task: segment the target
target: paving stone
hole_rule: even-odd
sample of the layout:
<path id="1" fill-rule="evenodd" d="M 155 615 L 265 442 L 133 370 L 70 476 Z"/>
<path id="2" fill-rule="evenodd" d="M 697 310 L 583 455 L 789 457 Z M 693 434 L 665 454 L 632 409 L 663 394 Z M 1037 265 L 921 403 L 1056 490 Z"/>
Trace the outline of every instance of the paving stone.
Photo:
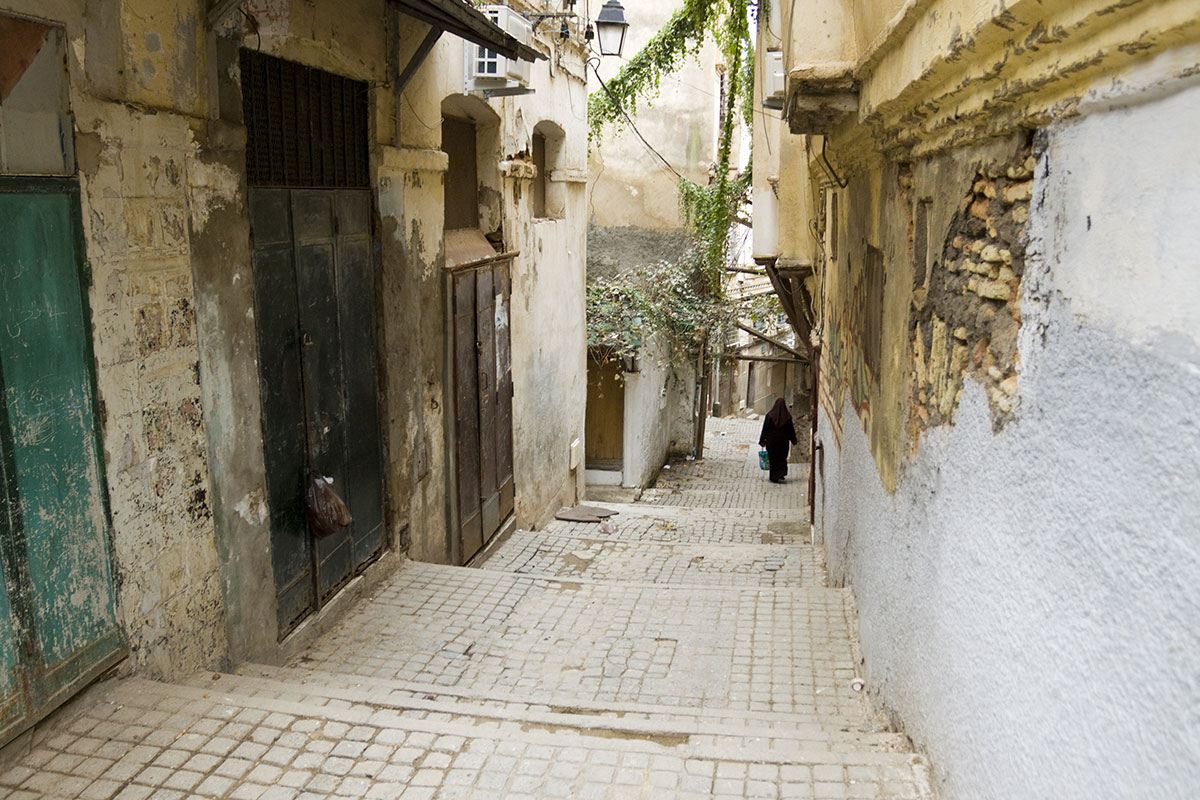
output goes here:
<path id="1" fill-rule="evenodd" d="M 705 459 L 673 464 L 638 504 L 604 504 L 619 512 L 602 531 L 597 524 L 554 522 L 543 531 L 519 531 L 493 551 L 478 570 L 408 563 L 294 663 L 284 667 L 244 665 L 237 676 L 200 675 L 174 686 L 133 679 L 108 683 L 73 703 L 39 731 L 38 746 L 0 775 L 4 797 L 46 800 L 63 796 L 131 800 L 201 797 L 254 800 L 335 798 L 574 798 L 699 800 L 703 798 L 929 798 L 924 765 L 850 687 L 858 657 L 853 609 L 844 590 L 827 588 L 823 556 L 810 545 L 802 480 L 772 486 L 757 466 L 757 422 L 710 419 Z"/>

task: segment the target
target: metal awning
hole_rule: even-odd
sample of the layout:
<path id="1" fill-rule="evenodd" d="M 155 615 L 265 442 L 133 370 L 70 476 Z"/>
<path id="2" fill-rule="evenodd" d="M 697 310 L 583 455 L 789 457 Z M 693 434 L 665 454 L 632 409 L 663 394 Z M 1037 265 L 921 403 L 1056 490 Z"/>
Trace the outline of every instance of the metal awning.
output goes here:
<path id="1" fill-rule="evenodd" d="M 484 46 L 508 58 L 529 61 L 546 60 L 546 56 L 535 49 L 522 43 L 495 24 L 482 12 L 462 0 L 391 0 L 403 13 L 431 25 L 435 30 L 447 32 L 479 45 Z"/>

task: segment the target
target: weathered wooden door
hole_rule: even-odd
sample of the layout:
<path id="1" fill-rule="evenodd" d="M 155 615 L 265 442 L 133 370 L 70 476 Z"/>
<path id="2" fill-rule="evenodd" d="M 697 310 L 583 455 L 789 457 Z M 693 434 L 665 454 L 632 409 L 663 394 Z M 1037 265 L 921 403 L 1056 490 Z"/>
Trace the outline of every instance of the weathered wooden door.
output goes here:
<path id="1" fill-rule="evenodd" d="M 512 430 L 512 397 L 509 258 L 456 272 L 452 278 L 454 314 L 454 367 L 456 486 L 462 559 L 464 563 L 487 543 L 514 509 Z"/>
<path id="2" fill-rule="evenodd" d="M 0 561 L 4 580 L 0 582 L 0 744 L 54 708 L 121 657 L 125 651 L 116 622 L 103 463 L 99 447 L 89 319 L 83 280 L 78 190 L 72 182 L 46 179 L 30 184 L 0 181 L 0 428 Z"/>
<path id="3" fill-rule="evenodd" d="M 250 191 L 265 453 L 279 621 L 282 636 L 379 555 L 383 546 L 382 460 L 377 395 L 374 270 L 369 190 L 304 190 L 257 188 Z M 334 479 L 334 488 L 346 502 L 354 518 L 353 525 L 333 535 L 317 539 L 309 533 L 303 512 L 304 477 L 310 468 Z"/>

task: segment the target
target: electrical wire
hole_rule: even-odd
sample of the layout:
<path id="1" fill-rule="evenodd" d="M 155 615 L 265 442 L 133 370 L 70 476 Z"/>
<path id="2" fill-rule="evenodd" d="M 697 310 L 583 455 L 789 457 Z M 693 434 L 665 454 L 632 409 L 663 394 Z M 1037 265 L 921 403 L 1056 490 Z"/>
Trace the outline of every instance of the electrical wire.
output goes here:
<path id="1" fill-rule="evenodd" d="M 409 97 L 406 89 L 402 94 L 405 100 L 417 121 L 421 124 L 428 130 L 433 130 L 438 126 L 430 125 L 422 118 L 415 105 Z"/>
<path id="2" fill-rule="evenodd" d="M 628 123 L 630 128 L 641 142 L 661 161 L 662 165 L 681 180 L 685 177 L 656 149 L 648 142 L 637 127 L 632 118 L 626 111 L 599 74 L 597 66 L 597 59 L 589 59 L 587 63 L 591 67 L 598 81 L 614 106 L 618 110 Z"/>
<path id="3" fill-rule="evenodd" d="M 238 10 L 251 26 L 252 31 L 256 37 L 256 51 L 261 53 L 262 39 L 259 24 L 257 20 L 253 15 L 246 11 L 239 5 Z"/>

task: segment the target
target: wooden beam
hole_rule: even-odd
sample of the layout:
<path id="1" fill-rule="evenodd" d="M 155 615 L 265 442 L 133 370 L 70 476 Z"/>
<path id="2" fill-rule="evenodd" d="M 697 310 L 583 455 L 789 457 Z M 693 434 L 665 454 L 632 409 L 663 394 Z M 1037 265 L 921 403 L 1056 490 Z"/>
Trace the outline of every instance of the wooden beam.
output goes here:
<path id="1" fill-rule="evenodd" d="M 736 354 L 726 354 L 721 357 L 730 360 L 736 360 L 766 362 L 794 364 L 808 364 L 809 360 L 790 357 L 780 356 L 771 356 Z"/>
<path id="2" fill-rule="evenodd" d="M 396 94 L 402 92 L 417 72 L 443 32 L 442 28 L 431 26 L 426 36 L 416 50 L 398 78 L 397 83 Z"/>
<path id="3" fill-rule="evenodd" d="M 736 323 L 737 327 L 746 332 L 800 358 L 806 358 L 807 354 L 788 345 L 783 342 L 739 321 Z"/>
<path id="4" fill-rule="evenodd" d="M 210 29 L 218 26 L 223 23 L 227 16 L 240 8 L 241 0 L 210 0 L 207 10 L 207 24 Z"/>

